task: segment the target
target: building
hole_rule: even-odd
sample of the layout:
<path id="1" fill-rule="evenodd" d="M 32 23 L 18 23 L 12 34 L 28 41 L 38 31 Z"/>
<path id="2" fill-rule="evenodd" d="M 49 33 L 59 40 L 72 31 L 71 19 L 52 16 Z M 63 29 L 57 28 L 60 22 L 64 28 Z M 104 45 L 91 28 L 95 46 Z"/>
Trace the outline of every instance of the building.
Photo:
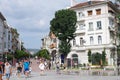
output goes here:
<path id="1" fill-rule="evenodd" d="M 5 54 L 6 55 L 5 59 L 6 57 L 7 59 L 7 54 L 10 53 L 14 53 L 17 49 L 21 50 L 21 44 L 22 46 L 19 36 L 19 34 L 16 29 L 13 28 L 8 25 L 6 20 L 4 16 L 3 17 L 2 13 L 0 13 L 0 60 L 3 60 L 3 54 Z"/>
<path id="2" fill-rule="evenodd" d="M 42 46 L 41 49 L 47 49 L 49 52 L 51 56 L 51 59 L 52 67 L 55 66 L 54 63 L 60 61 L 58 62 L 62 62 L 59 60 L 61 60 L 60 55 L 58 49 L 59 40 L 58 39 L 51 31 L 48 36 L 45 36 L 42 40 L 41 38 L 42 42 Z"/>
<path id="3" fill-rule="evenodd" d="M 4 16 L 3 17 L 2 13 L 0 13 L 0 60 L 2 60 L 2 58 L 4 50 L 4 31 L 5 27 L 4 29 L 4 23 L 6 20 Z"/>
<path id="4" fill-rule="evenodd" d="M 120 29 L 119 28 L 120 25 L 118 19 L 117 20 L 116 15 L 120 14 L 120 12 L 114 4 L 110 1 L 106 1 L 102 0 L 103 1 L 95 0 L 90 0 L 92 1 L 82 2 L 84 3 L 79 3 L 71 7 L 70 9 L 76 11 L 77 17 L 77 23 L 76 25 L 77 29 L 75 33 L 76 35 L 75 39 L 72 41 L 71 42 L 72 45 L 71 52 L 69 53 L 67 58 L 69 58 L 77 61 L 79 65 L 80 64 L 88 64 L 88 51 L 91 50 L 92 54 L 98 53 L 102 54 L 102 52 L 105 48 L 106 56 L 106 60 L 109 66 L 110 65 L 116 65 L 117 63 L 117 47 L 119 44 L 119 38 L 117 37 L 117 33 L 118 35 Z"/>

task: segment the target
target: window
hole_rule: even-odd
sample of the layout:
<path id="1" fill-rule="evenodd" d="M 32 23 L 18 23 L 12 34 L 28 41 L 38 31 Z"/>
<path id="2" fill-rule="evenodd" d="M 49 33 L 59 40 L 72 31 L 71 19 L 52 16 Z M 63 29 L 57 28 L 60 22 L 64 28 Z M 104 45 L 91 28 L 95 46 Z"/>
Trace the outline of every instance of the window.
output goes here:
<path id="1" fill-rule="evenodd" d="M 112 27 L 113 27 L 114 23 L 114 20 L 113 19 L 109 19 L 109 26 Z"/>
<path id="2" fill-rule="evenodd" d="M 92 14 L 92 10 L 88 11 L 88 16 L 91 16 Z"/>
<path id="3" fill-rule="evenodd" d="M 92 31 L 93 31 L 93 22 L 89 22 L 89 29 L 87 30 Z"/>
<path id="4" fill-rule="evenodd" d="M 78 15 L 79 17 L 83 17 L 85 15 L 81 12 L 79 12 Z"/>
<path id="5" fill-rule="evenodd" d="M 10 40 L 10 33 L 8 36 L 8 40 Z"/>
<path id="6" fill-rule="evenodd" d="M 85 28 L 84 24 L 79 24 L 79 28 L 80 30 L 84 30 L 85 29 L 84 26 Z"/>
<path id="7" fill-rule="evenodd" d="M 73 40 L 73 46 L 77 45 L 76 44 L 76 42 L 74 38 Z"/>
<path id="8" fill-rule="evenodd" d="M 2 49 L 2 43 L 0 43 L 0 49 Z"/>
<path id="9" fill-rule="evenodd" d="M 4 42 L 4 48 L 6 48 L 6 42 Z"/>
<path id="10" fill-rule="evenodd" d="M 101 13 L 101 9 L 96 9 L 96 15 L 100 15 Z"/>
<path id="11" fill-rule="evenodd" d="M 102 29 L 101 22 L 102 21 L 97 21 L 97 29 Z"/>
<path id="12" fill-rule="evenodd" d="M 80 45 L 83 45 L 83 38 L 80 38 Z"/>
<path id="13" fill-rule="evenodd" d="M 98 36 L 98 44 L 102 44 L 102 37 L 100 36 Z"/>
<path id="14" fill-rule="evenodd" d="M 92 36 L 90 38 L 90 44 L 93 44 L 94 40 Z"/>

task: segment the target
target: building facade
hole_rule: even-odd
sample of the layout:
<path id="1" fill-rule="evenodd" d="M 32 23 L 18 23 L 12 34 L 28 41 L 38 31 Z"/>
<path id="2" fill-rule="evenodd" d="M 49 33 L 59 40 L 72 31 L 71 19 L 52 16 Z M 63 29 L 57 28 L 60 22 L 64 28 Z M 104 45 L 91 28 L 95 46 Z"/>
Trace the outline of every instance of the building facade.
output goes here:
<path id="1" fill-rule="evenodd" d="M 106 58 L 106 60 L 108 65 L 116 65 L 117 57 L 117 47 L 119 44 L 119 39 L 117 35 L 118 34 L 120 29 L 118 28 L 120 27 L 118 19 L 115 17 L 120 13 L 116 6 L 111 2 L 109 1 L 101 1 L 95 0 L 97 1 L 90 1 L 77 4 L 76 5 L 71 7 L 70 9 L 75 11 L 77 16 L 77 23 L 76 25 L 77 29 L 75 33 L 76 35 L 75 39 L 72 41 L 71 42 L 72 46 L 71 51 L 68 55 L 68 58 L 72 59 L 76 58 L 79 65 L 80 64 L 88 64 L 88 52 L 90 49 L 92 54 L 98 53 L 102 54 L 102 52 L 105 48 Z"/>
<path id="2" fill-rule="evenodd" d="M 21 50 L 21 42 L 19 36 L 19 35 L 16 29 L 13 28 L 8 25 L 6 20 L 4 16 L 3 17 L 2 13 L 0 13 L 0 60 L 3 60 L 3 54 L 5 54 L 6 55 L 5 59 L 6 57 L 7 59 L 7 54 L 10 53 L 14 53 L 17 49 Z"/>

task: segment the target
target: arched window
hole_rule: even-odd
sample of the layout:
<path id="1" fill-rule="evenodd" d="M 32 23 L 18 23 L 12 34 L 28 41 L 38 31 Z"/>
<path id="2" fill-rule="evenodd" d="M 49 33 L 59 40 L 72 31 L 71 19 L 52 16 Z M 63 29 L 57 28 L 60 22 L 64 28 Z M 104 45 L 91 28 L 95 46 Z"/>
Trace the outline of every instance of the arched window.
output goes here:
<path id="1" fill-rule="evenodd" d="M 78 67 L 78 55 L 76 54 L 72 54 L 72 56 L 73 64 L 71 65 Z"/>
<path id="2" fill-rule="evenodd" d="M 83 45 L 83 38 L 80 38 L 80 45 Z"/>
<path id="3" fill-rule="evenodd" d="M 98 36 L 98 44 L 102 44 L 102 37 L 100 36 Z"/>
<path id="4" fill-rule="evenodd" d="M 91 36 L 90 39 L 90 44 L 93 44 L 94 42 L 93 36 Z"/>

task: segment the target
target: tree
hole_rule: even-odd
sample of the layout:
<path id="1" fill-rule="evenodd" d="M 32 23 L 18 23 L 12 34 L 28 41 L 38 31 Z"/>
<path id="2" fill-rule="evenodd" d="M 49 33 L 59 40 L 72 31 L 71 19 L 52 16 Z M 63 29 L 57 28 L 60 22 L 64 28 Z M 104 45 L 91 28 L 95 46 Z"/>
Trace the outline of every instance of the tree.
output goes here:
<path id="1" fill-rule="evenodd" d="M 50 57 L 49 53 L 47 49 L 41 49 L 43 50 L 39 50 L 36 54 L 36 56 L 41 57 L 46 59 L 50 59 Z"/>
<path id="2" fill-rule="evenodd" d="M 106 63 L 106 56 L 105 47 L 104 50 L 102 52 L 102 65 L 105 65 Z"/>
<path id="3" fill-rule="evenodd" d="M 91 63 L 92 59 L 91 50 L 89 50 L 88 53 L 88 62 Z"/>
<path id="4" fill-rule="evenodd" d="M 57 36 L 60 41 L 59 48 L 60 53 L 64 54 L 64 56 L 68 56 L 66 55 L 70 52 L 71 44 L 70 46 L 70 41 L 75 38 L 75 34 L 76 28 L 75 26 L 77 21 L 76 12 L 72 11 L 74 10 L 65 9 L 61 9 L 63 10 L 58 10 L 55 14 L 55 18 L 53 18 L 50 22 L 51 28 L 50 26 L 50 31 L 54 33 L 55 35 L 56 36 Z"/>
<path id="5" fill-rule="evenodd" d="M 116 2 L 120 2 L 120 0 L 115 0 Z"/>
<path id="6" fill-rule="evenodd" d="M 92 54 L 92 64 L 95 65 L 100 65 L 101 63 L 101 54 L 97 52 L 94 54 Z"/>
<path id="7" fill-rule="evenodd" d="M 24 51 L 20 50 L 16 50 L 16 51 L 14 55 L 16 59 L 28 58 L 30 55 L 30 54 Z"/>

